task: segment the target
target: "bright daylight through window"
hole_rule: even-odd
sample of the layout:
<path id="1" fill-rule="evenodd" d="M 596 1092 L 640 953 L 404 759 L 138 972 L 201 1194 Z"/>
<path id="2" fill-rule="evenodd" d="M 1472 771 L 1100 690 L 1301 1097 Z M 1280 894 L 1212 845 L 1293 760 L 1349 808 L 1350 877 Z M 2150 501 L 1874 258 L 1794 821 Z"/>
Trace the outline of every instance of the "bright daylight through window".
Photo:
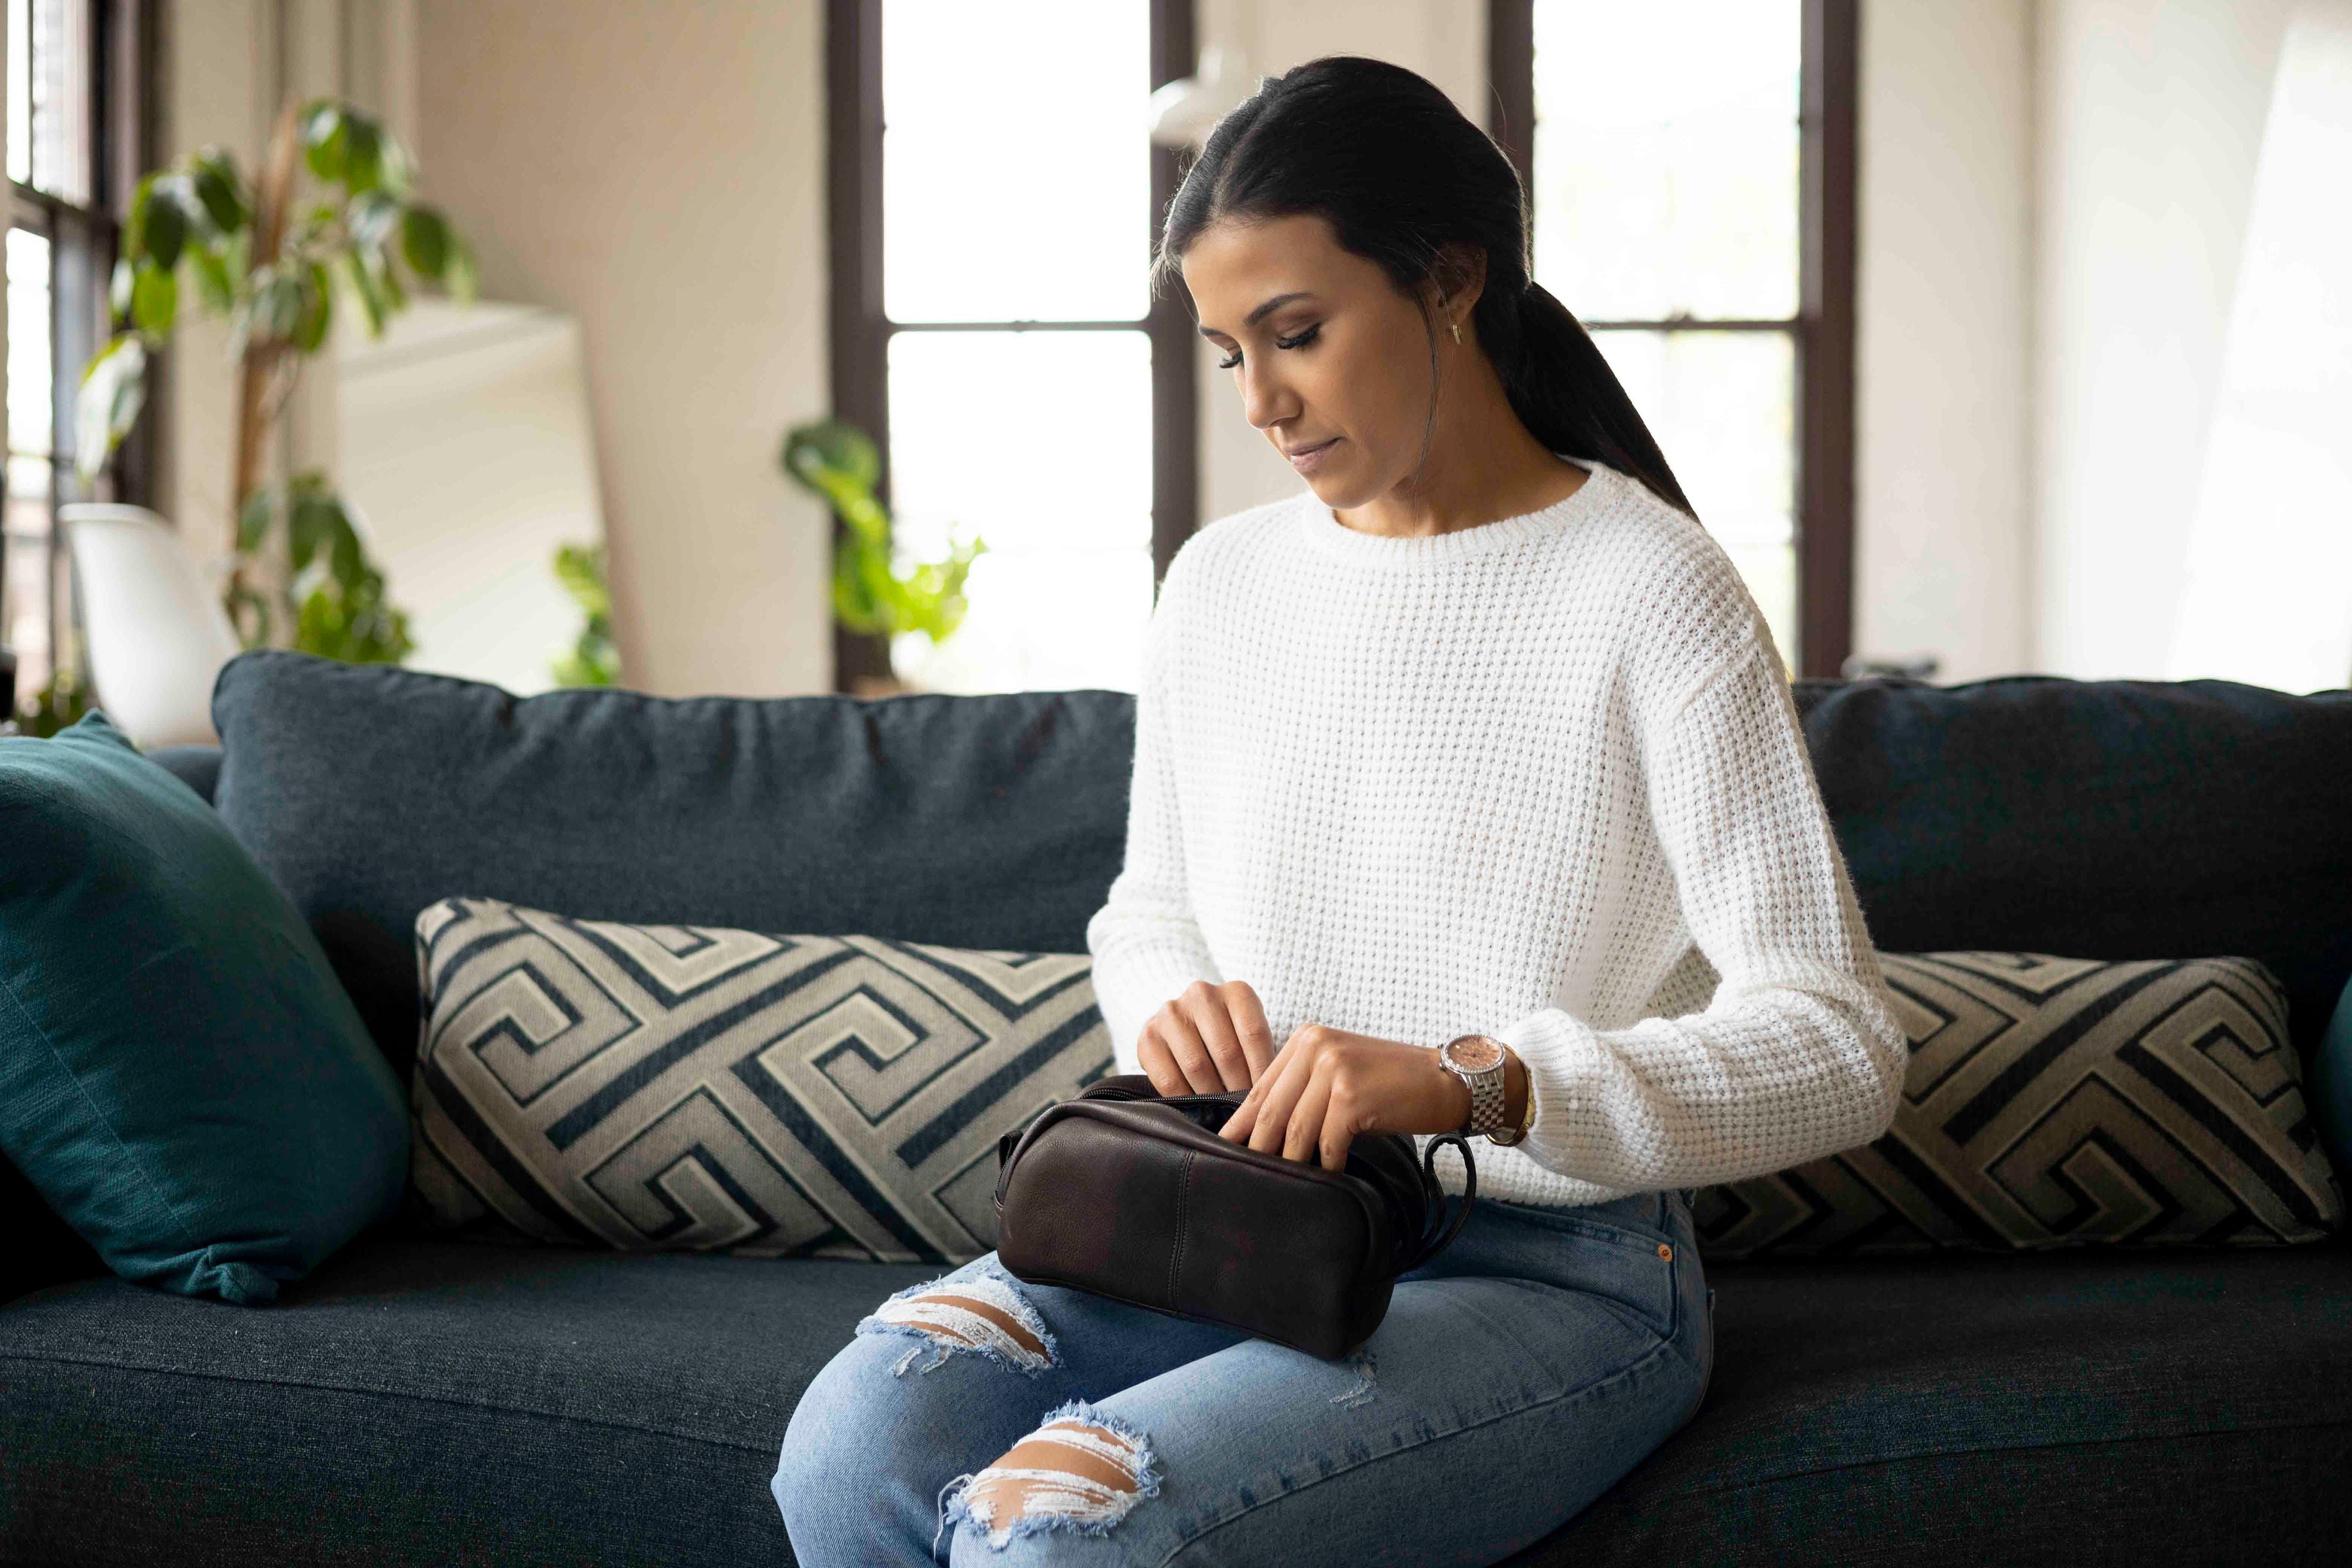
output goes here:
<path id="1" fill-rule="evenodd" d="M 1149 5 L 1142 0 L 1066 0 L 1034 6 L 1022 27 L 1004 27 L 992 7 L 950 0 L 889 0 L 882 7 L 884 258 L 891 500 L 901 549 L 918 558 L 943 557 L 950 530 L 988 542 L 965 586 L 971 608 L 961 628 L 936 650 L 920 634 L 904 636 L 894 651 L 898 667 L 925 689 L 952 691 L 1134 687 L 1151 601 L 1152 393 L 1146 279 L 1150 231 Z"/>
<path id="2" fill-rule="evenodd" d="M 1533 21 L 1535 277 L 1587 325 L 1660 445 L 1699 517 L 1742 572 L 1786 660 L 1798 658 L 1795 532 L 1795 337 L 1799 294 L 1801 5 L 1791 0 L 1674 0 L 1630 6 L 1618 0 L 1535 0 Z M 1657 69 L 1623 69 L 1625 62 L 1656 62 Z"/>

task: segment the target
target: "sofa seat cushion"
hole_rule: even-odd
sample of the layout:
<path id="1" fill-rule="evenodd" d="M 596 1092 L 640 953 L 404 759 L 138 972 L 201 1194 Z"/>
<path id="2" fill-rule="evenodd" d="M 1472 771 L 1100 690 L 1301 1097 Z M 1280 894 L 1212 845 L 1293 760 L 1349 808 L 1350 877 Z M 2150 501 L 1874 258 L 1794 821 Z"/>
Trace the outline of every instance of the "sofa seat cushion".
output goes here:
<path id="1" fill-rule="evenodd" d="M 387 1231 L 348 1248 L 266 1313 L 166 1296 L 110 1279 L 57 1287 L 0 1308 L 0 1562 L 273 1562 L 743 1564 L 793 1560 L 767 1485 L 794 1399 L 877 1299 L 938 1274 L 937 1266 L 750 1260 L 700 1254 L 619 1255 L 580 1248 L 424 1239 Z"/>
<path id="2" fill-rule="evenodd" d="M 726 1563 L 793 1560 L 766 1487 L 793 1402 L 877 1300 L 936 1274 L 933 1266 L 648 1254 L 431 1240 L 383 1233 L 340 1253 L 280 1305 L 259 1314 L 100 1279 L 40 1291 L 0 1309 L 0 1561 L 410 1562 Z M 1827 1561 L 1976 1563 L 1990 1561 L 2306 1560 L 2352 1529 L 2352 1501 L 2330 1484 L 2352 1458 L 2352 1250 L 2326 1246 L 2259 1253 L 2081 1254 L 1864 1264 L 1755 1265 L 1717 1270 L 1718 1357 L 1706 1404 L 1693 1424 L 1577 1521 L 1513 1561 L 1524 1564 Z"/>
<path id="3" fill-rule="evenodd" d="M 2305 1563 L 2335 1559 L 2352 1525 L 2352 1249 L 2328 1243 L 2265 1252 L 2062 1252 L 2007 1258 L 1727 1265 L 1709 1274 L 1718 1294 L 1717 1361 L 1706 1400 L 1692 1424 L 1578 1520 L 1511 1563 Z"/>

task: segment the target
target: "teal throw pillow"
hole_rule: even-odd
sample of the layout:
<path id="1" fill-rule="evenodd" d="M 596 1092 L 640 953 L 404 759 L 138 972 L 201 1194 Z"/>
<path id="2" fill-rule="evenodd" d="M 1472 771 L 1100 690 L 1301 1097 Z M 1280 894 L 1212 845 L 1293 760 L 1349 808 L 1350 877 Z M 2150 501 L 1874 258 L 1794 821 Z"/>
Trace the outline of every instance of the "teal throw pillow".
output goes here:
<path id="1" fill-rule="evenodd" d="M 396 1213 L 407 1176 L 408 1123 L 402 1093 L 301 917 L 201 796 L 137 749 L 99 712 L 51 739 L 0 738 L 0 1150 L 118 1275 L 169 1290 L 263 1305 L 362 1229 Z"/>

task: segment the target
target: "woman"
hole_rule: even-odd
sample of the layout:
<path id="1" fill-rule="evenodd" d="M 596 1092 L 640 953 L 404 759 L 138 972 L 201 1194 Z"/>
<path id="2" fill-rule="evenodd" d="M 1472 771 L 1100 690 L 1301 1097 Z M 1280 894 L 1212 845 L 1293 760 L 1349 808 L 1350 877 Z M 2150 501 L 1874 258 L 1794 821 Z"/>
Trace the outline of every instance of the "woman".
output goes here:
<path id="1" fill-rule="evenodd" d="M 1251 420 L 1306 478 L 1304 492 L 1203 528 L 1171 563 L 1147 636 L 1126 863 L 1087 935 L 1118 1065 L 1170 1093 L 1250 1089 L 1221 1136 L 1337 1170 L 1359 1131 L 1479 1131 L 1477 1201 L 1454 1245 L 1399 1281 L 1379 1331 L 1346 1363 L 1004 1273 L 992 1253 L 882 1302 L 799 1402 L 773 1486 L 797 1553 L 810 1564 L 929 1561 L 950 1527 L 953 1563 L 1492 1563 L 1579 1512 L 1690 1416 L 1707 1384 L 1714 1339 L 1687 1192 L 1871 1141 L 1891 1120 L 1906 1047 L 1812 776 L 1778 649 L 1735 568 L 1693 517 L 1654 439 L 1579 323 L 1528 275 L 1523 195 L 1504 155 L 1427 80 L 1381 62 L 1331 57 L 1269 79 L 1216 128 L 1171 205 L 1159 269 L 1180 274 Z M 1452 1159 L 1439 1164 L 1450 1217 L 1463 1184 Z"/>

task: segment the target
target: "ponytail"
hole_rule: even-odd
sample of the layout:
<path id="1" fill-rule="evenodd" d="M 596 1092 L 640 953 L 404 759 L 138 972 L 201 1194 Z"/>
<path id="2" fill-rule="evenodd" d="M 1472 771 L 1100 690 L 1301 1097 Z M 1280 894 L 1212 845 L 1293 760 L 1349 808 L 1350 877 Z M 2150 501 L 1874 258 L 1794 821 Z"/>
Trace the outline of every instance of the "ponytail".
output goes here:
<path id="1" fill-rule="evenodd" d="M 1153 275 L 1157 286 L 1179 273 L 1181 254 L 1213 220 L 1315 214 L 1328 220 L 1339 246 L 1381 266 L 1399 289 L 1413 295 L 1449 247 L 1468 247 L 1486 257 L 1486 279 L 1473 319 L 1517 416 L 1547 449 L 1569 458 L 1598 461 L 1639 480 L 1663 501 L 1696 516 L 1653 436 L 1590 335 L 1565 306 L 1528 276 L 1526 203 L 1517 172 L 1498 147 L 1426 79 L 1394 64 L 1359 57 L 1329 55 L 1263 80 L 1257 91 L 1218 122 L 1171 201 Z"/>
<path id="2" fill-rule="evenodd" d="M 1539 284 L 1528 279 L 1494 313 L 1511 318 L 1509 355 L 1494 354 L 1511 407 L 1532 435 L 1549 450 L 1572 457 L 1593 458 L 1638 479 L 1655 495 L 1686 514 L 1696 515 L 1654 439 L 1606 360 L 1583 326 L 1558 299 Z M 1474 313 L 1485 342 L 1488 311 L 1484 296 Z"/>

